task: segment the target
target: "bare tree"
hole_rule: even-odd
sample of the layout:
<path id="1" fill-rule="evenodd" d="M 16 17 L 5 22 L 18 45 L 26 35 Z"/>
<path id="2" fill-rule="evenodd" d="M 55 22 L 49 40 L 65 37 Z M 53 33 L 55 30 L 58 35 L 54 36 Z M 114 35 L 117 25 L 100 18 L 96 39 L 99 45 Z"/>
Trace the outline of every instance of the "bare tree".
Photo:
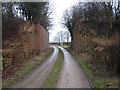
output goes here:
<path id="1" fill-rule="evenodd" d="M 60 37 L 59 36 L 55 36 L 54 38 L 54 42 L 60 43 Z"/>
<path id="2" fill-rule="evenodd" d="M 69 31 L 65 31 L 64 34 L 64 38 L 65 42 L 70 42 L 70 35 Z"/>
<path id="3" fill-rule="evenodd" d="M 73 37 L 73 32 L 72 32 L 74 25 L 72 21 L 72 17 L 70 13 L 66 10 L 63 17 L 63 20 L 62 24 L 69 30 L 71 37 L 72 39 Z"/>
<path id="4" fill-rule="evenodd" d="M 64 31 L 59 31 L 61 32 L 58 32 L 54 38 L 54 41 L 60 43 L 62 46 L 63 44 L 63 43 L 67 41 L 68 43 L 70 38 L 70 33 L 68 31 L 62 32 Z"/>
<path id="5" fill-rule="evenodd" d="M 73 31 L 75 27 L 76 27 L 78 23 L 79 25 L 79 22 L 86 22 L 90 28 L 94 29 L 98 36 L 103 35 L 104 35 L 109 38 L 115 30 L 113 30 L 113 25 L 114 21 L 119 20 L 120 14 L 120 1 L 116 2 L 109 1 L 111 2 L 89 2 L 81 3 L 81 2 L 73 6 L 71 10 L 70 11 L 66 10 L 63 16 L 63 20 L 62 24 L 68 29 L 71 35 L 71 40 L 73 40 Z"/>

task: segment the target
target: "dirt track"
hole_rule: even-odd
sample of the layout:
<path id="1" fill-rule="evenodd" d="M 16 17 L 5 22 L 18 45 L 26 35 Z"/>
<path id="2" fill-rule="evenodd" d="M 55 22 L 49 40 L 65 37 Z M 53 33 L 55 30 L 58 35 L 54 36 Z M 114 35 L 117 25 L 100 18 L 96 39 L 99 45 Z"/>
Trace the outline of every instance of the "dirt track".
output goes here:
<path id="1" fill-rule="evenodd" d="M 69 52 L 64 49 L 65 48 L 59 47 L 63 52 L 64 56 L 64 63 L 61 70 L 60 74 L 60 78 L 59 76 L 56 88 L 91 88 L 91 87 L 85 75 L 79 65 L 69 53 Z M 39 67 L 23 78 L 23 80 L 19 82 L 11 88 L 38 88 L 42 87 L 43 84 L 47 78 L 47 77 L 51 71 L 54 65 L 58 55 L 58 51 L 59 52 L 57 47 L 53 46 L 52 46 L 54 49 L 53 53 L 52 53 L 46 61 L 42 63 Z"/>
<path id="2" fill-rule="evenodd" d="M 63 52 L 64 54 L 64 62 L 63 67 L 61 71 L 60 77 L 57 83 L 57 88 L 91 88 L 91 87 L 85 75 L 79 65 L 69 53 L 69 52 L 64 49 L 65 48 L 59 47 Z"/>
<path id="3" fill-rule="evenodd" d="M 43 84 L 49 74 L 53 67 L 55 62 L 58 55 L 58 48 L 57 48 L 53 46 L 54 50 L 52 54 L 53 55 L 49 55 L 51 56 L 43 63 L 35 70 L 33 71 L 28 75 L 21 81 L 11 88 L 40 88 Z"/>

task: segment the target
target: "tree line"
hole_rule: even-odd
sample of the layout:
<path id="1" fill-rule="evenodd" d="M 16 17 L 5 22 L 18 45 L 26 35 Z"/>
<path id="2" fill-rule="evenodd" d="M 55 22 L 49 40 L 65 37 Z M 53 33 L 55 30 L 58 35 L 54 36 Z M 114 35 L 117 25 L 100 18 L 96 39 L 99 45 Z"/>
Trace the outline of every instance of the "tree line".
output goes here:
<path id="1" fill-rule="evenodd" d="M 48 14 L 49 3 L 47 2 L 2 2 L 2 14 L 3 18 L 8 19 L 19 18 L 25 21 L 31 21 L 35 23 L 35 24 L 39 24 L 44 25 L 42 26 L 46 29 L 50 26 L 49 13 Z"/>
<path id="2" fill-rule="evenodd" d="M 59 31 L 54 38 L 54 42 L 57 42 L 62 44 L 62 43 L 66 42 L 70 42 L 70 33 L 68 31 L 62 32 L 64 31 Z"/>
<path id="3" fill-rule="evenodd" d="M 109 2 L 83 2 L 85 3 L 80 2 L 73 6 L 71 10 L 66 10 L 63 16 L 63 20 L 62 24 L 66 27 L 67 27 L 71 34 L 72 39 L 73 37 L 73 28 L 76 27 L 78 22 L 83 22 L 95 30 L 98 36 L 104 35 L 105 36 L 109 38 L 110 37 L 111 37 L 114 32 L 120 32 L 119 30 L 120 22 L 119 24 L 120 20 L 120 1 L 116 1 L 116 2 L 111 1 Z"/>

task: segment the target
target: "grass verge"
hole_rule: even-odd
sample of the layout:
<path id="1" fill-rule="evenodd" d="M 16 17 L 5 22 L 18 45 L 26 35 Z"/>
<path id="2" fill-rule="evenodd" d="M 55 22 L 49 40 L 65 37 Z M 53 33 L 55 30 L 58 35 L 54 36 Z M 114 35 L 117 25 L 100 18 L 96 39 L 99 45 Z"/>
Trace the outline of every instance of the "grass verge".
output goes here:
<path id="1" fill-rule="evenodd" d="M 64 59 L 62 51 L 59 49 L 60 52 L 59 53 L 56 61 L 52 71 L 51 72 L 44 84 L 42 88 L 55 88 L 56 86 L 57 81 L 59 77 L 60 71 L 62 67 L 63 61 Z"/>
<path id="2" fill-rule="evenodd" d="M 40 56 L 36 56 L 36 57 L 30 60 L 25 61 L 24 64 L 19 71 L 15 72 L 16 73 L 7 78 L 2 82 L 2 87 L 4 88 L 8 88 L 12 85 L 16 83 L 20 80 L 31 71 L 35 69 L 37 66 L 38 65 L 44 61 L 46 57 L 47 58 L 52 52 L 52 49 L 50 48 L 46 53 L 42 53 Z"/>
<path id="3" fill-rule="evenodd" d="M 66 49 L 70 46 L 64 45 L 62 46 L 60 46 Z"/>
<path id="4" fill-rule="evenodd" d="M 108 69 L 99 61 L 95 61 L 89 60 L 91 59 L 87 56 L 83 55 L 77 55 L 75 51 L 73 50 L 68 49 L 70 52 L 75 58 L 77 60 L 84 71 L 86 75 L 90 82 L 90 83 L 93 87 L 94 88 L 118 88 L 118 80 L 117 76 L 112 74 L 112 72 Z"/>

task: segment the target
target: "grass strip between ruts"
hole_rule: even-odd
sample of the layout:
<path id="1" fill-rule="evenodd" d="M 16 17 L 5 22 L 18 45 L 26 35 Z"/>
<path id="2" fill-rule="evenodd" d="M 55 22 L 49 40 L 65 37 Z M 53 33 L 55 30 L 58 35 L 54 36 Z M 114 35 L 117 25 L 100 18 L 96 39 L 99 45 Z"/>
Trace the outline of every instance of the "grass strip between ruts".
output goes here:
<path id="1" fill-rule="evenodd" d="M 50 74 L 49 76 L 48 74 L 48 77 L 44 84 L 42 88 L 55 88 L 56 86 L 57 81 L 59 77 L 60 71 L 62 67 L 64 58 L 63 54 L 61 50 L 62 49 L 59 49 L 59 53 L 57 59 L 53 68 Z"/>

